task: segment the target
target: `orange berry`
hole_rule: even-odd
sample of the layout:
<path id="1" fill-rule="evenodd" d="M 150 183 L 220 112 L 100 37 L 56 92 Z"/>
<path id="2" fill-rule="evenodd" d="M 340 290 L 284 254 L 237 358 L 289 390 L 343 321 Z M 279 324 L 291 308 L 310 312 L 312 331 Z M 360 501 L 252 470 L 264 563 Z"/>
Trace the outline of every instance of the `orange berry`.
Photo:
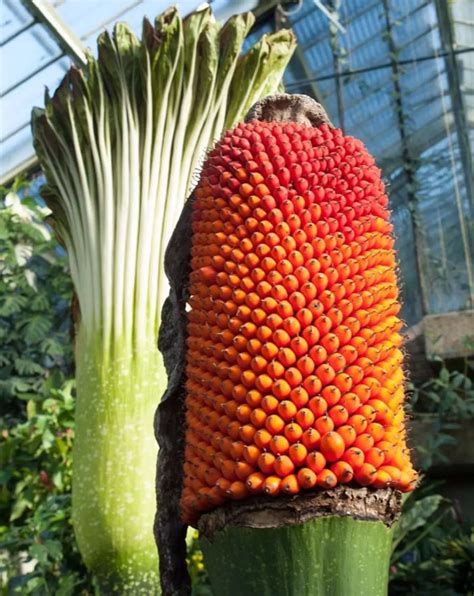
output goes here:
<path id="1" fill-rule="evenodd" d="M 259 456 L 261 455 L 261 450 L 254 445 L 244 445 L 243 457 L 250 465 L 254 466 L 257 464 Z"/>
<path id="2" fill-rule="evenodd" d="M 257 355 L 261 352 L 262 342 L 257 339 L 253 338 L 254 339 L 250 339 L 247 345 L 247 348 L 250 354 L 257 357 L 251 360 L 251 364 L 253 372 L 261 372 L 264 370 L 267 363 L 265 359 Z M 261 363 L 263 360 L 263 364 L 261 364 L 254 369 L 255 363 Z"/>
<path id="3" fill-rule="evenodd" d="M 365 453 L 365 461 L 368 463 L 373 465 L 376 469 L 380 468 L 385 460 L 385 456 L 383 451 L 377 448 L 373 448 L 368 449 Z"/>
<path id="4" fill-rule="evenodd" d="M 313 319 L 313 315 L 310 309 L 306 308 L 302 308 L 297 312 L 296 316 L 301 325 L 303 329 L 307 328 L 311 323 Z"/>
<path id="5" fill-rule="evenodd" d="M 384 488 L 390 485 L 392 481 L 392 479 L 389 473 L 383 470 L 377 470 L 373 478 L 372 486 L 376 488 Z"/>
<path id="6" fill-rule="evenodd" d="M 295 467 L 293 461 L 287 455 L 282 455 L 277 457 L 274 463 L 274 470 L 276 474 L 282 478 L 292 473 Z"/>
<path id="7" fill-rule="evenodd" d="M 305 430 L 312 426 L 315 420 L 315 416 L 312 411 L 308 408 L 300 408 L 295 417 L 296 421 L 303 430 Z"/>
<path id="8" fill-rule="evenodd" d="M 364 377 L 364 372 L 362 368 L 358 366 L 351 366 L 347 367 L 345 372 L 350 376 L 354 385 L 361 383 Z"/>
<path id="9" fill-rule="evenodd" d="M 316 429 L 312 428 L 308 428 L 303 434 L 301 440 L 304 445 L 308 450 L 312 450 L 316 448 L 319 444 L 321 434 Z"/>
<path id="10" fill-rule="evenodd" d="M 289 383 L 283 379 L 279 379 L 272 384 L 272 391 L 275 396 L 279 399 L 283 399 L 288 396 L 291 392 L 291 387 Z"/>
<path id="11" fill-rule="evenodd" d="M 270 443 L 270 448 L 272 452 L 276 455 L 280 455 L 285 454 L 288 450 L 290 445 L 288 440 L 285 436 L 281 435 L 274 435 Z"/>
<path id="12" fill-rule="evenodd" d="M 315 345 L 309 350 L 309 355 L 314 361 L 315 365 L 322 365 L 322 363 L 326 362 L 328 355 L 326 350 L 323 346 L 319 345 Z"/>
<path id="13" fill-rule="evenodd" d="M 250 415 L 250 421 L 253 426 L 258 429 L 264 426 L 267 416 L 266 412 L 262 409 L 260 408 L 256 408 L 254 409 L 253 409 Z"/>
<path id="14" fill-rule="evenodd" d="M 354 471 L 354 478 L 357 483 L 363 486 L 367 486 L 373 484 L 377 471 L 371 464 L 365 463 Z"/>
<path id="15" fill-rule="evenodd" d="M 316 396 L 309 400 L 308 406 L 311 411 L 315 417 L 319 417 L 324 415 L 328 409 L 328 405 L 325 399 L 320 396 Z"/>
<path id="16" fill-rule="evenodd" d="M 244 443 L 248 444 L 252 443 L 254 437 L 256 433 L 256 429 L 250 424 L 246 424 L 242 426 L 241 426 L 239 431 L 239 435 L 241 439 Z"/>
<path id="17" fill-rule="evenodd" d="M 300 386 L 292 390 L 289 396 L 291 400 L 297 408 L 302 408 L 308 403 L 309 399 L 308 392 L 304 388 Z"/>
<path id="18" fill-rule="evenodd" d="M 302 376 L 302 378 L 306 378 L 314 372 L 315 366 L 314 362 L 307 354 L 298 359 L 297 363 L 297 367 Z"/>
<path id="19" fill-rule="evenodd" d="M 216 483 L 216 487 L 217 487 L 221 494 L 225 495 L 231 484 L 231 482 L 230 481 L 226 479 L 221 477 Z"/>
<path id="20" fill-rule="evenodd" d="M 330 431 L 322 435 L 320 443 L 320 449 L 327 461 L 335 461 L 341 457 L 345 450 L 345 446 L 344 442 L 342 438 L 337 432 Z"/>
<path id="21" fill-rule="evenodd" d="M 316 368 L 315 372 L 321 381 L 323 385 L 327 385 L 333 381 L 336 375 L 334 369 L 328 364 L 322 364 Z"/>
<path id="22" fill-rule="evenodd" d="M 272 339 L 273 337 L 273 341 L 277 347 L 281 348 L 289 345 L 291 340 L 291 338 L 289 334 L 283 329 L 277 329 L 273 334 Z"/>
<path id="23" fill-rule="evenodd" d="M 296 336 L 291 340 L 290 345 L 291 349 L 293 352 L 296 358 L 298 358 L 306 354 L 308 350 L 308 342 L 304 338 L 300 336 Z"/>
<path id="24" fill-rule="evenodd" d="M 376 410 L 371 406 L 367 405 L 363 405 L 357 410 L 357 414 L 359 414 L 363 416 L 367 419 L 368 422 L 373 422 L 376 418 L 376 414 L 377 416 Z"/>
<path id="25" fill-rule="evenodd" d="M 339 347 L 339 339 L 334 333 L 328 333 L 322 337 L 319 341 L 320 345 L 325 348 L 328 354 L 332 354 L 336 352 Z"/>
<path id="26" fill-rule="evenodd" d="M 271 415 L 267 417 L 265 423 L 265 427 L 272 435 L 276 435 L 280 433 L 283 429 L 285 425 L 284 420 L 279 416 L 275 414 L 271 414 Z"/>
<path id="27" fill-rule="evenodd" d="M 319 378 L 315 375 L 311 375 L 305 379 L 303 383 L 304 388 L 310 397 L 317 395 L 320 391 L 322 387 L 322 384 Z"/>
<path id="28" fill-rule="evenodd" d="M 326 401 L 329 407 L 336 405 L 339 401 L 341 397 L 341 393 L 339 389 L 333 385 L 328 385 L 322 389 L 321 394 Z"/>
<path id="29" fill-rule="evenodd" d="M 238 460 L 242 458 L 244 453 L 245 448 L 245 444 L 241 441 L 234 441 L 231 445 L 229 451 L 230 456 L 235 460 Z M 222 445 L 221 443 L 221 447 L 222 449 Z"/>
<path id="30" fill-rule="evenodd" d="M 276 412 L 279 404 L 280 403 L 274 396 L 268 395 L 263 398 L 263 399 L 261 403 L 262 408 L 267 414 L 271 414 Z"/>
<path id="31" fill-rule="evenodd" d="M 263 449 L 267 448 L 269 446 L 272 439 L 272 435 L 265 429 L 259 429 L 255 434 L 254 441 L 258 448 Z"/>
<path id="32" fill-rule="evenodd" d="M 298 482 L 302 489 L 308 489 L 313 488 L 316 484 L 317 480 L 317 476 L 314 471 L 307 467 L 299 469 L 297 476 Z"/>
<path id="33" fill-rule="evenodd" d="M 294 310 L 292 306 L 288 300 L 281 300 L 277 305 L 276 310 L 282 319 L 285 319 L 292 316 L 294 314 Z"/>
<path id="34" fill-rule="evenodd" d="M 284 433 L 285 436 L 291 444 L 299 440 L 302 436 L 303 430 L 299 424 L 292 422 L 285 426 Z"/>
<path id="35" fill-rule="evenodd" d="M 236 416 L 239 421 L 243 423 L 249 422 L 252 411 L 252 410 L 247 404 L 242 404 L 236 408 Z"/>
<path id="36" fill-rule="evenodd" d="M 317 418 L 314 424 L 314 428 L 322 435 L 326 433 L 334 430 L 334 423 L 332 419 L 326 414 Z"/>
<path id="37" fill-rule="evenodd" d="M 324 314 L 320 316 L 314 321 L 315 325 L 318 329 L 321 334 L 322 335 L 326 335 L 330 330 L 332 326 L 332 321 Z"/>
<path id="38" fill-rule="evenodd" d="M 234 464 L 234 468 L 235 474 L 239 480 L 243 480 L 244 481 L 249 475 L 255 471 L 255 469 L 245 461 L 239 461 Z"/>
<path id="39" fill-rule="evenodd" d="M 242 480 L 235 480 L 229 487 L 226 492 L 228 496 L 232 499 L 239 500 L 244 499 L 248 494 L 248 490 L 245 484 Z"/>
<path id="40" fill-rule="evenodd" d="M 318 329 L 313 325 L 309 325 L 303 329 L 302 334 L 301 332 L 301 337 L 307 342 L 308 348 L 312 348 L 316 345 L 320 338 L 320 333 Z"/>
<path id="41" fill-rule="evenodd" d="M 355 447 L 349 447 L 344 453 L 341 457 L 341 459 L 351 465 L 352 469 L 358 469 L 363 465 L 364 461 L 364 453 L 359 449 Z"/>
<path id="42" fill-rule="evenodd" d="M 362 434 L 358 435 L 354 443 L 353 442 L 353 446 L 359 448 L 365 453 L 374 446 L 374 440 L 371 435 L 370 436 L 367 432 Z"/>
<path id="43" fill-rule="evenodd" d="M 301 329 L 301 325 L 296 317 L 290 316 L 283 320 L 282 325 L 283 330 L 287 332 L 290 337 L 295 337 L 300 333 Z M 291 301 L 291 298 L 295 293 L 289 296 Z"/>
<path id="44" fill-rule="evenodd" d="M 307 454 L 306 461 L 306 465 L 313 471 L 318 474 L 323 470 L 326 464 L 326 460 L 324 456 L 321 452 L 317 451 L 313 451 Z"/>
<path id="45" fill-rule="evenodd" d="M 277 458 L 273 454 L 268 452 L 264 452 L 259 456 L 257 464 L 260 469 L 264 474 L 272 474 L 274 470 L 274 464 Z"/>
<path id="46" fill-rule="evenodd" d="M 275 496 L 280 492 L 281 486 L 281 479 L 277 476 L 268 476 L 265 480 L 263 484 L 263 492 L 268 495 Z"/>
<path id="47" fill-rule="evenodd" d="M 379 468 L 379 471 L 383 471 L 389 474 L 391 478 L 392 482 L 396 483 L 400 481 L 401 477 L 401 471 L 397 468 L 394 466 L 388 465 L 384 465 Z"/>
<path id="48" fill-rule="evenodd" d="M 353 477 L 354 473 L 353 469 L 351 465 L 345 461 L 338 461 L 333 463 L 330 468 L 332 472 L 336 475 L 338 482 L 343 483 L 347 483 L 351 481 Z"/>
<path id="49" fill-rule="evenodd" d="M 330 470 L 325 468 L 318 474 L 317 479 L 317 484 L 323 488 L 327 488 L 326 489 L 335 487 L 337 484 L 337 478 L 335 474 Z"/>
<path id="50" fill-rule="evenodd" d="M 270 342 L 267 342 L 262 345 L 261 351 L 261 355 L 269 362 L 274 358 L 275 358 L 278 353 L 279 348 L 274 343 Z"/>
<path id="51" fill-rule="evenodd" d="M 267 374 L 263 374 L 258 376 L 255 382 L 256 388 L 260 391 L 264 393 L 270 390 L 272 386 L 273 382 L 272 378 Z"/>
<path id="52" fill-rule="evenodd" d="M 289 494 L 297 494 L 299 491 L 299 484 L 296 475 L 290 474 L 283 479 L 281 483 L 281 489 L 284 493 Z"/>
<path id="53" fill-rule="evenodd" d="M 342 394 L 348 393 L 352 389 L 353 381 L 350 375 L 345 373 L 339 373 L 334 380 L 334 385 L 340 390 Z"/>
<path id="54" fill-rule="evenodd" d="M 302 374 L 301 373 L 298 369 L 294 367 L 289 367 L 285 372 L 285 378 L 291 388 L 297 387 L 303 380 Z"/>
<path id="55" fill-rule="evenodd" d="M 273 379 L 275 379 L 279 378 L 284 375 L 285 371 L 285 369 L 283 365 L 279 362 L 274 360 L 268 365 L 267 370 L 268 375 Z"/>
<path id="56" fill-rule="evenodd" d="M 363 433 L 367 430 L 368 424 L 367 419 L 363 416 L 359 414 L 355 414 L 350 416 L 348 420 L 348 425 L 352 426 L 358 435 Z"/>
<path id="57" fill-rule="evenodd" d="M 337 427 L 337 431 L 343 439 L 346 448 L 351 446 L 357 438 L 357 434 L 354 428 L 347 424 Z"/>
<path id="58" fill-rule="evenodd" d="M 286 367 L 292 366 L 296 361 L 296 355 L 290 347 L 284 347 L 279 349 L 278 355 L 278 359 L 281 364 Z"/>
<path id="59" fill-rule="evenodd" d="M 251 493 L 255 493 L 262 492 L 265 479 L 265 477 L 262 473 L 258 472 L 253 472 L 255 473 L 250 474 L 246 480 L 246 485 L 248 489 Z"/>
<path id="60" fill-rule="evenodd" d="M 358 396 L 360 400 L 363 404 L 369 400 L 371 395 L 371 390 L 369 386 L 364 384 L 359 384 L 354 387 L 352 391 Z"/>
<path id="61" fill-rule="evenodd" d="M 349 415 L 355 412 L 360 406 L 360 401 L 356 394 L 348 392 L 344 394 L 339 401 L 338 404 L 345 407 L 349 414 Z"/>
<path id="62" fill-rule="evenodd" d="M 273 331 L 269 326 L 265 325 L 261 325 L 257 330 L 257 339 L 263 343 L 266 342 L 272 338 L 273 332 Z"/>
<path id="63" fill-rule="evenodd" d="M 349 415 L 346 409 L 343 406 L 337 405 L 329 409 L 328 414 L 332 419 L 336 427 L 341 426 L 349 419 Z"/>
<path id="64" fill-rule="evenodd" d="M 289 456 L 295 465 L 298 466 L 302 464 L 305 460 L 308 452 L 307 448 L 301 443 L 296 443 L 291 445 L 288 452 Z"/>

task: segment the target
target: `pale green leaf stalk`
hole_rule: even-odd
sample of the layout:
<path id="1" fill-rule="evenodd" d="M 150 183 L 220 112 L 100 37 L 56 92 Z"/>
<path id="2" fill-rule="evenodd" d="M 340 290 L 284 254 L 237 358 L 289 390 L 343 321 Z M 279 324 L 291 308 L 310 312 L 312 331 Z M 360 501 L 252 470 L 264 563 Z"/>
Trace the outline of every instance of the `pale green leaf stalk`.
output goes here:
<path id="1" fill-rule="evenodd" d="M 117 24 L 111 37 L 106 31 L 98 39 L 98 60 L 89 55 L 86 70 L 70 69 L 52 98 L 46 93 L 44 109 L 34 108 L 32 118 L 35 148 L 49 181 L 42 193 L 53 212 L 56 232 L 68 251 L 72 276 L 81 309 L 76 340 L 77 390 L 76 439 L 74 448 L 73 521 L 79 547 L 88 567 L 95 572 L 105 593 L 148 595 L 158 592 L 158 564 L 152 530 L 155 507 L 154 486 L 156 446 L 153 434 L 153 413 L 167 383 L 156 344 L 161 305 L 168 291 L 163 269 L 163 253 L 192 184 L 194 174 L 207 150 L 226 128 L 234 125 L 254 101 L 276 91 L 295 45 L 292 33 L 285 30 L 265 37 L 244 56 L 240 56 L 242 45 L 255 19 L 250 13 L 233 17 L 221 28 L 207 8 L 182 20 L 173 8 L 156 18 L 155 26 L 145 19 L 141 41 L 123 24 Z"/>

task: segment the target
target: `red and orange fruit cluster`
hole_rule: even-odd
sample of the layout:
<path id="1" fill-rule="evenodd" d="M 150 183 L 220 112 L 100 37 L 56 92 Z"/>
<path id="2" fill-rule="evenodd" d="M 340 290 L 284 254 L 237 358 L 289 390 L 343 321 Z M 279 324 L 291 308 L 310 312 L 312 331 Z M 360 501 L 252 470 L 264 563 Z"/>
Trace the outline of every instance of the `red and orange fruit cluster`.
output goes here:
<path id="1" fill-rule="evenodd" d="M 347 483 L 378 488 L 391 486 L 404 491 L 413 489 L 416 476 L 406 447 L 403 409 L 404 393 L 396 264 L 386 196 L 379 170 L 361 142 L 327 125 L 312 127 L 299 124 L 252 121 L 229 131 L 210 154 L 195 193 L 188 321 L 184 484 L 181 502 L 182 518 L 193 525 L 201 514 L 231 499 L 241 499 L 254 494 L 293 494 L 316 487 L 328 488 Z"/>

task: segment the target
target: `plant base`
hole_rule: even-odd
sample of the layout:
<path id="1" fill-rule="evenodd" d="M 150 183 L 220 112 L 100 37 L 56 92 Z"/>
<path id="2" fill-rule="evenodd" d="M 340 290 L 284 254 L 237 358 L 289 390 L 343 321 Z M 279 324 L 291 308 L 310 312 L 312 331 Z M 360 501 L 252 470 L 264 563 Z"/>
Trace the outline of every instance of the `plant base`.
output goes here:
<path id="1" fill-rule="evenodd" d="M 332 491 L 275 500 L 260 499 L 241 505 L 234 503 L 202 517 L 200 521 L 201 544 L 214 593 L 229 596 L 359 596 L 384 596 L 387 592 L 392 533 L 391 526 L 400 511 L 400 495 L 392 490 L 375 491 L 339 487 Z"/>

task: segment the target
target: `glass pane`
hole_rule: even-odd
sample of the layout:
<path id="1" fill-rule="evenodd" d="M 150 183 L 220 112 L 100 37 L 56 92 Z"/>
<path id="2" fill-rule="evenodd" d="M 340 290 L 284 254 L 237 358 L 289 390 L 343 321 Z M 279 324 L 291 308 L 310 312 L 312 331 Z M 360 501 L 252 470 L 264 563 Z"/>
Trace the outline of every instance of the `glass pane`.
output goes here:
<path id="1" fill-rule="evenodd" d="M 61 54 L 61 50 L 48 33 L 43 26 L 38 24 L 32 27 L 6 44 L 2 49 L 2 75 L 0 78 L 0 94 L 4 94 L 19 82 L 23 80 L 45 66 Z"/>
<path id="2" fill-rule="evenodd" d="M 11 37 L 26 27 L 33 22 L 33 19 L 26 9 L 23 7 L 22 3 L 15 0 L 4 0 L 0 5 L 0 43 L 4 43 Z"/>

